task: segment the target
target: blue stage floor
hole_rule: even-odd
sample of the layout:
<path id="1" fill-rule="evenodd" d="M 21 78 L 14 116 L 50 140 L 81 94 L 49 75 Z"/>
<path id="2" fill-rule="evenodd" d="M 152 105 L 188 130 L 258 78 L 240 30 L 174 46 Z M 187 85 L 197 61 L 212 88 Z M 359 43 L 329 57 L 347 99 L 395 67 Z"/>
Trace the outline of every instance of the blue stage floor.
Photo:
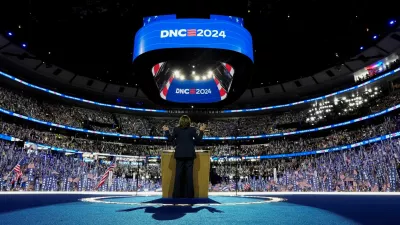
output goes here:
<path id="1" fill-rule="evenodd" d="M 229 224 L 267 224 L 272 225 L 277 224 L 302 224 L 306 225 L 321 224 L 400 224 L 400 196 L 377 196 L 325 195 L 292 195 L 270 196 L 242 197 L 213 196 L 208 199 L 203 199 L 192 201 L 175 202 L 169 199 L 162 199 L 158 196 L 140 197 L 126 196 L 122 197 L 94 195 L 60 194 L 42 195 L 38 194 L 10 195 L 1 194 L 0 199 L 0 225 L 22 224 L 37 225 L 76 225 L 83 224 L 87 225 L 116 224 L 142 224 L 149 225 L 162 223 L 169 224 L 201 225 L 212 224 L 216 225 Z M 196 205 L 165 205 L 174 203 L 187 203 Z"/>

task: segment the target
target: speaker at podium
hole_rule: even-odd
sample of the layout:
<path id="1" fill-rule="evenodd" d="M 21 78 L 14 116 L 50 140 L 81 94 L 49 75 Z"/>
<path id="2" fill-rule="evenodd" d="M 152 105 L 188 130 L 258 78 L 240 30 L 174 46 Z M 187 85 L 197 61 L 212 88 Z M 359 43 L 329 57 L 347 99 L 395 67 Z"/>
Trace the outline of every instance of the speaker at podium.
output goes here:
<path id="1" fill-rule="evenodd" d="M 196 151 L 196 157 L 194 161 L 193 170 L 194 197 L 197 198 L 208 198 L 209 175 L 210 169 L 210 152 L 205 150 Z M 174 185 L 175 177 L 176 161 L 174 157 L 174 150 L 166 150 L 162 152 L 161 159 L 162 185 L 162 198 L 172 198 L 173 196 Z"/>

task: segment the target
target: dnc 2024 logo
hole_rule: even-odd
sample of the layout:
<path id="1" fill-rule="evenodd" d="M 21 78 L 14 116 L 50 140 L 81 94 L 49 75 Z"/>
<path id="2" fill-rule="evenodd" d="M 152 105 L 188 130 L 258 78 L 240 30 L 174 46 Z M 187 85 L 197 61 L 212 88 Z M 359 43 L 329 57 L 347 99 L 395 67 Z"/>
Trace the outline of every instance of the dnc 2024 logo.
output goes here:
<path id="1" fill-rule="evenodd" d="M 220 30 L 199 29 L 177 29 L 173 30 L 161 30 L 160 35 L 161 38 L 181 37 L 204 37 L 221 38 L 225 38 L 226 36 L 225 32 L 224 30 L 218 31 Z"/>
<path id="2" fill-rule="evenodd" d="M 179 94 L 197 94 L 204 95 L 211 94 L 211 89 L 196 89 L 192 88 L 190 89 L 186 89 L 176 88 L 176 92 L 174 93 Z"/>

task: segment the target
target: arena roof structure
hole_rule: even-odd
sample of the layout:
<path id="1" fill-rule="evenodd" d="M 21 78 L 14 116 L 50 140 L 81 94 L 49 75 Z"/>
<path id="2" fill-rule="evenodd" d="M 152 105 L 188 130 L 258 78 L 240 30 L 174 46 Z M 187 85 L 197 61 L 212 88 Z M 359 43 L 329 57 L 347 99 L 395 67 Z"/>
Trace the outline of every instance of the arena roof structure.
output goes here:
<path id="1" fill-rule="evenodd" d="M 398 19 L 390 4 L 359 3 L 355 4 L 338 2 L 321 4 L 310 1 L 299 3 L 293 3 L 278 1 L 239 1 L 237 5 L 226 7 L 228 1 L 222 1 L 217 4 L 210 1 L 195 1 L 191 4 L 174 1 L 156 4 L 140 1 L 128 4 L 118 1 L 111 3 L 104 1 L 77 3 L 66 1 L 61 1 L 54 5 L 34 2 L 29 5 L 14 5 L 13 15 L 0 14 L 3 18 L 0 28 L 3 36 L 0 41 L 2 67 L 16 76 L 29 81 L 34 74 L 36 84 L 42 83 L 46 87 L 60 90 L 93 100 L 101 98 L 108 103 L 128 105 L 138 107 L 157 108 L 142 91 L 135 81 L 138 74 L 132 74 L 131 61 L 134 34 L 142 24 L 142 18 L 149 15 L 175 13 L 183 18 L 194 17 L 204 18 L 214 13 L 244 17 L 244 26 L 252 33 L 254 45 L 255 70 L 248 88 L 236 103 L 228 108 L 246 108 L 256 105 L 273 105 L 305 99 L 329 90 L 344 88 L 354 84 L 354 73 L 376 62 L 399 52 L 400 38 L 398 28 Z M 331 9 L 341 11 L 340 15 Z M 45 10 L 51 5 L 53 10 Z"/>

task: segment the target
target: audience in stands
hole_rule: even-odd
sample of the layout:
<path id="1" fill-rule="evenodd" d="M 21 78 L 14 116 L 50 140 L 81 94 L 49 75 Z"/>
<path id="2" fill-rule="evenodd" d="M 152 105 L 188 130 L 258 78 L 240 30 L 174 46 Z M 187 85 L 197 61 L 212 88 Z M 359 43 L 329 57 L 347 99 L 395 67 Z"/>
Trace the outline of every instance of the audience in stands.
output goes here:
<path id="1" fill-rule="evenodd" d="M 240 156 L 253 155 L 265 155 L 286 153 L 301 152 L 328 148 L 348 144 L 386 134 L 394 132 L 400 128 L 400 117 L 392 116 L 394 117 L 386 117 L 382 123 L 374 125 L 369 125 L 361 126 L 356 129 L 350 130 L 345 129 L 341 130 L 331 130 L 325 135 L 316 137 L 311 134 L 298 137 L 287 137 L 276 139 L 267 139 L 264 144 L 252 145 L 245 141 L 241 146 L 238 152 Z M 88 152 L 100 152 L 118 154 L 149 156 L 159 156 L 163 150 L 173 148 L 168 142 L 163 145 L 143 145 L 104 141 L 103 139 L 95 140 L 80 138 L 73 136 L 68 136 L 61 134 L 56 134 L 49 131 L 40 131 L 10 123 L 4 121 L 0 127 L 0 133 L 12 136 L 24 140 L 61 148 L 78 150 Z M 216 146 L 199 146 L 198 149 L 208 149 L 212 151 L 212 155 L 217 156 L 231 156 L 237 154 L 233 146 L 225 145 L 218 145 Z"/>
<path id="2" fill-rule="evenodd" d="M 206 136 L 243 136 L 294 131 L 300 128 L 308 123 L 316 126 L 318 122 L 340 120 L 339 116 L 362 116 L 361 107 L 368 108 L 368 112 L 374 112 L 385 109 L 399 103 L 399 92 L 395 92 L 381 98 L 377 98 L 383 94 L 378 88 L 369 90 L 365 89 L 365 93 L 358 94 L 358 92 L 348 97 L 336 98 L 336 97 L 329 101 L 318 102 L 312 103 L 311 108 L 299 111 L 291 111 L 280 113 L 271 113 L 267 115 L 257 116 L 252 117 L 212 119 L 207 122 L 208 126 Z M 108 132 L 116 132 L 126 134 L 132 134 L 142 136 L 163 136 L 162 125 L 176 126 L 177 122 L 177 118 L 161 118 L 141 117 L 128 114 L 116 114 L 105 111 L 101 111 L 102 107 L 96 110 L 86 109 L 68 105 L 67 103 L 63 104 L 46 101 L 41 101 L 21 93 L 0 87 L 0 107 L 23 115 L 29 116 L 33 118 L 65 125 L 93 130 Z M 192 126 L 199 126 L 196 122 Z"/>
<path id="3" fill-rule="evenodd" d="M 399 174 L 397 168 L 399 167 L 400 143 L 399 139 L 389 140 L 363 147 L 330 153 L 320 154 L 314 156 L 278 159 L 270 159 L 252 162 L 246 161 L 222 162 L 214 162 L 213 167 L 219 179 L 209 186 L 210 191 L 234 191 L 237 187 L 239 191 L 304 191 L 327 192 L 337 191 L 362 192 L 370 191 L 377 192 L 399 191 L 400 183 Z M 77 155 L 67 155 L 63 153 L 37 149 L 31 146 L 23 148 L 18 146 L 15 142 L 0 141 L 0 191 L 103 191 L 161 191 L 160 166 L 156 163 L 149 163 L 144 160 L 138 163 L 146 163 L 138 167 L 130 162 L 126 162 L 120 159 L 116 164 L 111 183 L 106 182 L 97 189 L 101 177 L 109 166 L 111 162 L 96 158 L 90 162 Z M 21 176 L 14 169 L 17 165 L 21 168 Z M 237 174 L 240 178 L 236 187 L 236 181 L 232 178 Z"/>

